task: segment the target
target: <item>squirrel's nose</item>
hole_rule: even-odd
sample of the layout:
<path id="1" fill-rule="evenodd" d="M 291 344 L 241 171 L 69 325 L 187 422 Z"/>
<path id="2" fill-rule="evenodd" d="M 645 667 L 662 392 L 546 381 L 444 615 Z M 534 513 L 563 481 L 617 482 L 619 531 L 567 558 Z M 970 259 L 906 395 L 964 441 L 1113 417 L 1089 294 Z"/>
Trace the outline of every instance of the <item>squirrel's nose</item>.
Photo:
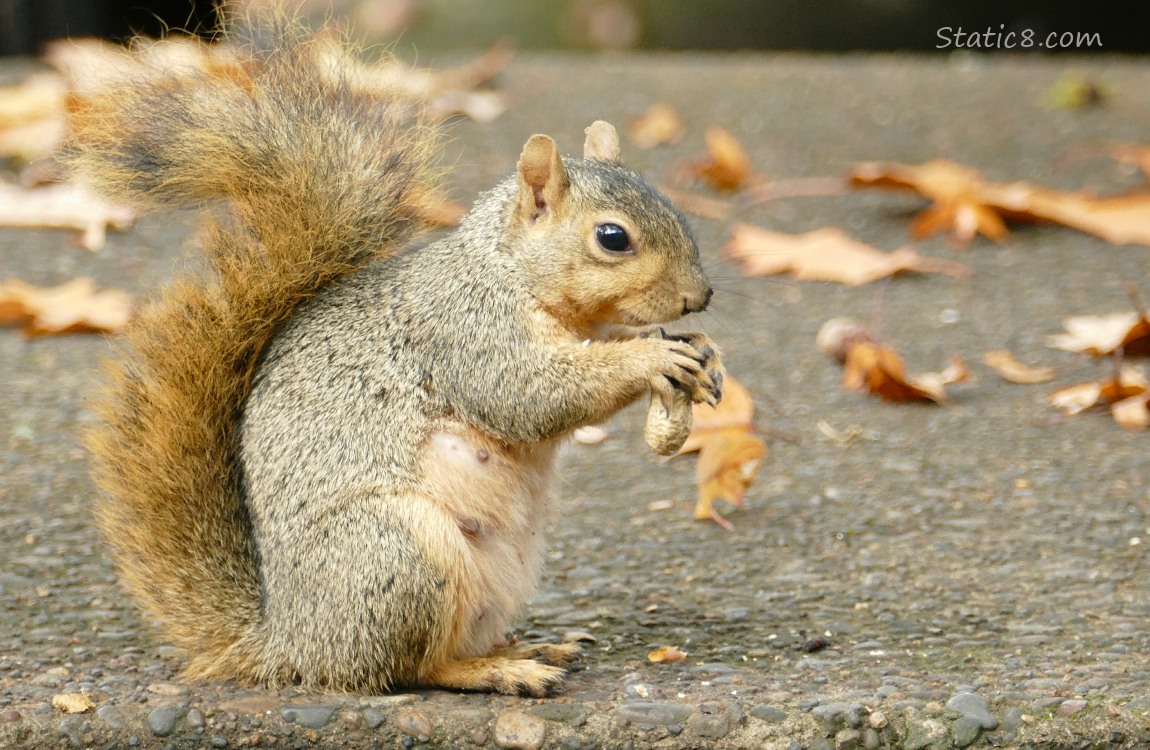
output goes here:
<path id="1" fill-rule="evenodd" d="M 701 300 L 697 299 L 693 300 L 688 297 L 684 297 L 683 315 L 704 311 L 707 307 L 713 295 L 713 289 L 708 286 Z"/>

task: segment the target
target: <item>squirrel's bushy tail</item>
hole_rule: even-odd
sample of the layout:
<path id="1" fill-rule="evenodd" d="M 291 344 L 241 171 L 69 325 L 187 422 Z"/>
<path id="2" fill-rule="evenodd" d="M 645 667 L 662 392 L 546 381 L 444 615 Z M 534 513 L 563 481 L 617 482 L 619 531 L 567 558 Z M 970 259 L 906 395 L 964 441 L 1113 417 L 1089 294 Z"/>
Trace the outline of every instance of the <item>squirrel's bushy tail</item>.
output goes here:
<path id="1" fill-rule="evenodd" d="M 96 401 L 101 420 L 86 436 L 103 496 L 94 507 L 97 523 L 110 542 L 123 582 L 140 605 L 163 625 L 167 639 L 189 651 L 188 671 L 194 676 L 260 676 L 264 671 L 259 648 L 259 576 L 249 521 L 242 501 L 238 457 L 238 422 L 258 356 L 293 309 L 330 282 L 399 247 L 419 225 L 420 205 L 433 192 L 435 135 L 399 97 L 362 93 L 341 73 L 330 37 L 311 37 L 286 22 L 253 33 L 254 42 L 218 68 L 194 73 L 147 71 L 139 80 L 104 91 L 77 121 L 72 141 L 75 163 L 85 178 L 113 197 L 149 205 L 195 205 L 223 199 L 232 210 L 201 233 L 209 273 L 179 278 L 147 305 L 125 334 L 120 359 L 110 364 L 110 384 Z"/>

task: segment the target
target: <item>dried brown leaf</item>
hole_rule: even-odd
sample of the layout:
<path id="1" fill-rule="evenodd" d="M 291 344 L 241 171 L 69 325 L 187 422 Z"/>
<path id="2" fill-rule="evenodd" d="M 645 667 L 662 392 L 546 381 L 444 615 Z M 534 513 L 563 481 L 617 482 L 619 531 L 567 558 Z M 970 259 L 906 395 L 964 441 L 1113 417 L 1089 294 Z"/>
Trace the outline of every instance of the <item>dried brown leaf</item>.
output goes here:
<path id="1" fill-rule="evenodd" d="M 1150 356 L 1150 321 L 1137 312 L 1120 312 L 1102 316 L 1071 316 L 1062 320 L 1066 333 L 1048 337 L 1047 344 L 1052 348 L 1079 353 L 1086 353 L 1096 356 L 1107 356 L 1121 350 L 1125 356 Z"/>
<path id="2" fill-rule="evenodd" d="M 676 109 L 667 103 L 654 103 L 642 115 L 630 121 L 627 127 L 628 136 L 639 149 L 650 149 L 657 146 L 677 143 L 685 133 L 685 126 Z"/>
<path id="3" fill-rule="evenodd" d="M 82 713 L 86 712 L 96 706 L 87 695 L 80 693 L 63 693 L 54 695 L 52 699 L 52 705 L 59 710 L 69 714 Z"/>
<path id="4" fill-rule="evenodd" d="M 60 117 L 26 122 L 8 127 L 0 128 L 0 158 L 14 158 L 26 162 L 51 153 L 57 149 L 63 141 L 66 131 L 65 119 L 61 113 Z"/>
<path id="5" fill-rule="evenodd" d="M 1093 234 L 1114 244 L 1150 244 L 1150 194 L 1104 196 L 1048 190 L 1025 182 L 995 183 L 985 180 L 978 171 L 949 160 L 937 160 L 915 166 L 894 163 L 870 162 L 856 164 L 848 177 L 854 187 L 876 187 L 916 192 L 932 201 L 932 205 L 914 220 L 911 227 L 912 236 L 922 238 L 946 231 L 957 245 L 965 246 L 979 234 L 1000 242 L 1008 235 L 1006 220 L 1026 222 L 1052 222 Z"/>
<path id="6" fill-rule="evenodd" d="M 945 274 L 962 279 L 970 277 L 969 267 L 952 261 L 921 256 L 911 248 L 906 246 L 888 254 L 853 239 L 837 228 L 829 227 L 797 235 L 777 232 L 739 222 L 733 227 L 730 238 L 722 251 L 725 258 L 741 261 L 743 274 L 749 276 L 773 275 L 789 272 L 798 280 L 832 281 L 854 286 L 865 284 L 897 274 L 912 272 Z"/>
<path id="7" fill-rule="evenodd" d="M 650 652 L 647 657 L 650 662 L 657 663 L 670 663 L 682 661 L 686 658 L 687 653 L 682 651 L 675 647 L 669 646 L 664 646 Z"/>
<path id="8" fill-rule="evenodd" d="M 117 290 L 96 291 L 93 279 L 82 277 L 56 287 L 47 288 L 37 287 L 16 279 L 10 279 L 0 284 L 0 324 L 21 325 L 26 335 L 33 336 L 81 332 L 114 332 L 123 328 L 131 317 L 131 301 L 127 293 Z"/>
<path id="9" fill-rule="evenodd" d="M 983 362 L 990 367 L 1001 377 L 1010 382 L 1021 384 L 1033 384 L 1046 382 L 1055 378 L 1056 374 L 1054 368 L 1029 366 L 1018 361 L 1009 350 L 991 350 L 984 353 Z"/>
<path id="10" fill-rule="evenodd" d="M 754 403 L 749 391 L 729 374 L 724 380 L 724 396 L 716 408 L 703 403 L 692 406 L 692 429 L 677 456 L 697 451 L 696 478 L 698 493 L 694 514 L 697 520 L 712 520 L 729 531 L 734 527 L 714 508 L 717 501 L 722 500 L 739 507 L 745 507 L 744 493 L 756 476 L 767 451 L 766 444 L 753 432 Z"/>
<path id="11" fill-rule="evenodd" d="M 1090 381 L 1061 388 L 1051 393 L 1047 398 L 1050 405 L 1060 409 L 1071 416 L 1097 405 L 1111 405 L 1143 394 L 1150 390 L 1150 383 L 1139 369 L 1123 365 L 1118 375 L 1098 381 Z"/>
<path id="12" fill-rule="evenodd" d="M 0 185 L 0 226 L 31 228 L 52 228 L 80 230 L 82 234 L 81 244 L 87 249 L 98 250 L 105 244 L 107 227 L 123 230 L 131 225 L 137 213 L 134 208 L 110 203 L 83 186 L 74 184 L 62 184 L 30 189 L 9 185 Z"/>
<path id="13" fill-rule="evenodd" d="M 710 126 L 705 133 L 707 153 L 688 162 L 681 171 L 687 178 L 700 179 L 714 189 L 723 192 L 736 192 L 763 183 L 763 177 L 754 174 L 749 156 L 737 138 L 720 126 Z"/>
<path id="14" fill-rule="evenodd" d="M 1111 414 L 1117 424 L 1125 429 L 1133 431 L 1143 431 L 1150 427 L 1150 389 L 1117 402 L 1110 407 Z"/>
<path id="15" fill-rule="evenodd" d="M 962 359 L 953 354 L 947 368 L 937 373 L 908 374 L 902 358 L 894 349 L 883 344 L 871 336 L 857 336 L 852 338 L 846 348 L 844 367 L 843 384 L 846 388 L 876 395 L 888 402 L 927 402 L 940 403 L 947 400 L 946 386 L 970 379 L 970 373 Z"/>
<path id="16" fill-rule="evenodd" d="M 61 117 L 63 113 L 66 87 L 60 76 L 54 73 L 40 73 L 31 76 L 19 84 L 12 86 L 0 87 L 0 129 Z"/>

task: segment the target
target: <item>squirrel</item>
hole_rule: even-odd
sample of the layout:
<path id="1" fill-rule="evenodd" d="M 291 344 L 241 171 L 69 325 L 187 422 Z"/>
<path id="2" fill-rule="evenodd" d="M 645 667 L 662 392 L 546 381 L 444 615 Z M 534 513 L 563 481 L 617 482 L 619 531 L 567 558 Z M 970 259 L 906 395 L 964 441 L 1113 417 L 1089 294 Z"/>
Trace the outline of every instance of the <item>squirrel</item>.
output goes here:
<path id="1" fill-rule="evenodd" d="M 481 196 L 453 233 L 434 241 L 419 240 L 428 201 L 437 191 L 441 131 L 396 95 L 364 92 L 329 54 L 332 38 L 273 23 L 236 48 L 225 69 L 160 71 L 103 92 L 71 134 L 71 163 L 88 182 L 115 198 L 147 207 L 204 206 L 203 267 L 176 277 L 145 306 L 122 336 L 86 440 L 100 494 L 93 511 L 128 593 L 185 655 L 184 676 L 325 691 L 370 693 L 417 686 L 543 696 L 558 688 L 579 648 L 573 644 L 513 644 L 505 633 L 537 583 L 552 500 L 557 450 L 568 435 L 650 394 L 646 440 L 662 455 L 675 452 L 690 428 L 690 405 L 721 399 L 723 373 L 716 345 L 704 334 L 668 335 L 653 327 L 705 309 L 712 295 L 685 217 L 638 173 L 620 164 L 618 136 L 606 122 L 588 127 L 584 158 L 562 156 L 552 138 L 535 134 L 525 144 L 512 175 Z"/>

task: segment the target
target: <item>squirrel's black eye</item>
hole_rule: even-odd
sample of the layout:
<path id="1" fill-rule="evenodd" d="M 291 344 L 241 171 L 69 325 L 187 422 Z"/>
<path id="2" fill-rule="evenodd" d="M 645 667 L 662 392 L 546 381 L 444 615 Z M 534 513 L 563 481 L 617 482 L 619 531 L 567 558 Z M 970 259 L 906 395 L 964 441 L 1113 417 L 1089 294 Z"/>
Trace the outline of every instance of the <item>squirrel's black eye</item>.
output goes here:
<path id="1" fill-rule="evenodd" d="M 626 230 L 614 223 L 605 223 L 597 226 L 595 230 L 596 239 L 600 247 L 608 252 L 619 253 L 628 251 L 631 247 L 631 242 Z"/>

